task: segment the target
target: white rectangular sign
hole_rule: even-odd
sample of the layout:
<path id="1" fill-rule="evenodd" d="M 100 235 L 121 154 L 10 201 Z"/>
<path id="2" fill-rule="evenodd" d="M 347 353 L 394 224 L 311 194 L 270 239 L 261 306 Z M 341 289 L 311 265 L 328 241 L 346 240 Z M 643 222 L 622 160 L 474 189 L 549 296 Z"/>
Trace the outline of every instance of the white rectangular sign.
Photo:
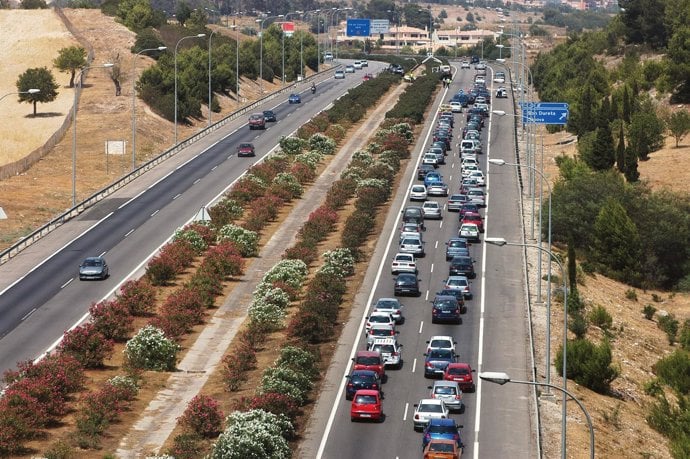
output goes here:
<path id="1" fill-rule="evenodd" d="M 384 34 L 389 32 L 390 28 L 388 19 L 372 19 L 370 23 L 370 35 L 380 34 Z"/>

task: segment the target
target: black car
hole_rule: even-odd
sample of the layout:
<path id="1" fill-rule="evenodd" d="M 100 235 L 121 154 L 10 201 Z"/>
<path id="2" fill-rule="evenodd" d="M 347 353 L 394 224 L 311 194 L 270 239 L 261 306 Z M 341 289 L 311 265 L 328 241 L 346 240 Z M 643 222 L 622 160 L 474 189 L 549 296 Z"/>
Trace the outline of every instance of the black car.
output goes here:
<path id="1" fill-rule="evenodd" d="M 276 116 L 273 110 L 264 110 L 263 113 L 264 117 L 266 122 L 276 122 L 277 120 Z"/>
<path id="2" fill-rule="evenodd" d="M 457 362 L 457 355 L 450 349 L 432 349 L 426 354 L 424 373 L 424 378 L 439 377 L 443 378 L 443 374 L 448 364 Z"/>
<path id="3" fill-rule="evenodd" d="M 417 176 L 418 180 L 423 180 L 428 172 L 436 170 L 435 169 L 432 165 L 428 164 L 422 164 L 418 167 L 417 172 Z"/>
<path id="4" fill-rule="evenodd" d="M 398 64 L 390 64 L 388 68 L 388 72 L 395 74 L 402 75 L 404 74 L 404 70 L 402 66 Z"/>
<path id="5" fill-rule="evenodd" d="M 465 313 L 467 309 L 466 308 L 464 298 L 464 294 L 460 291 L 456 289 L 443 289 L 440 291 L 436 292 L 436 296 L 454 296 L 458 302 L 461 308 L 461 313 Z"/>
<path id="6" fill-rule="evenodd" d="M 449 264 L 449 276 L 456 275 L 463 275 L 469 278 L 475 278 L 476 274 L 474 268 L 474 262 L 471 257 L 463 256 L 457 256 L 452 258 Z"/>
<path id="7" fill-rule="evenodd" d="M 403 223 L 413 223 L 420 224 L 424 230 L 424 214 L 422 208 L 417 206 L 412 206 L 404 208 L 403 215 L 402 219 Z"/>
<path id="8" fill-rule="evenodd" d="M 394 291 L 395 296 L 406 295 L 411 295 L 418 296 L 422 293 L 419 289 L 419 284 L 418 279 L 416 274 L 410 273 L 399 273 L 395 280 Z"/>
<path id="9" fill-rule="evenodd" d="M 443 322 L 450 322 L 458 324 L 462 323 L 461 313 L 462 307 L 455 296 L 446 295 L 444 296 L 436 296 L 432 303 L 432 323 Z"/>
<path id="10" fill-rule="evenodd" d="M 351 374 L 347 376 L 348 380 L 346 387 L 346 400 L 352 400 L 356 391 L 361 389 L 376 390 L 381 390 L 381 382 L 377 372 L 370 370 L 354 370 Z"/>

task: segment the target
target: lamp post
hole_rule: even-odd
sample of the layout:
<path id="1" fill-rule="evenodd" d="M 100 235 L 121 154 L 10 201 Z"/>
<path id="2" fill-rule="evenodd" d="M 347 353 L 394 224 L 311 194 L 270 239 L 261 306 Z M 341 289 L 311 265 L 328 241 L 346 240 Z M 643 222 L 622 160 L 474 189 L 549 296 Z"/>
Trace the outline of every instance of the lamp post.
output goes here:
<path id="1" fill-rule="evenodd" d="M 114 63 L 104 63 L 106 64 L 95 66 L 88 66 L 81 68 L 79 74 L 77 75 L 76 82 L 74 89 L 73 116 L 73 134 L 72 157 L 72 206 L 76 207 L 76 155 L 77 133 L 77 121 L 76 123 L 77 108 L 79 89 L 82 85 L 82 77 L 84 71 L 93 68 L 110 68 L 114 66 Z"/>
<path id="2" fill-rule="evenodd" d="M 552 236 L 552 190 L 551 185 L 542 172 L 531 166 L 515 163 L 508 163 L 501 159 L 489 159 L 490 164 L 502 166 L 504 165 L 516 167 L 525 167 L 532 168 L 534 172 L 540 175 L 542 182 L 547 184 L 548 194 L 548 238 L 547 243 L 550 251 L 551 250 Z M 547 273 L 547 311 L 546 334 L 550 338 L 550 327 L 551 287 L 551 263 L 549 263 Z M 550 384 L 550 340 L 547 338 L 546 347 L 546 384 Z M 541 303 L 541 279 L 542 253 L 540 250 L 537 276 L 538 282 L 537 286 L 538 290 L 537 297 L 537 301 Z M 541 213 L 542 204 L 540 195 L 539 229 L 538 246 L 542 248 L 541 228 L 542 230 L 542 211 Z"/>
<path id="3" fill-rule="evenodd" d="M 212 115 L 212 89 L 211 66 L 212 39 L 212 38 L 216 31 L 212 30 L 209 36 L 208 49 L 208 125 L 210 128 L 212 121 L 211 119 Z"/>
<path id="4" fill-rule="evenodd" d="M 333 23 L 333 19 L 339 8 L 335 7 L 331 8 L 331 10 L 326 12 L 327 24 L 327 36 L 330 46 L 331 55 L 333 52 L 333 44 L 330 38 L 330 27 L 331 29 Z M 330 15 L 330 20 L 328 16 L 328 15 Z M 327 45 L 326 50 L 328 47 Z"/>
<path id="5" fill-rule="evenodd" d="M 335 60 L 336 59 L 337 61 L 338 51 L 338 38 L 339 24 L 339 20 L 335 25 L 336 29 L 335 32 L 335 36 L 334 40 L 335 44 L 335 50 L 333 54 Z M 350 7 L 344 7 L 346 8 L 341 8 L 340 7 L 339 12 L 343 12 L 352 10 L 352 8 Z"/>
<path id="6" fill-rule="evenodd" d="M 285 84 L 285 32 L 284 27 L 281 27 L 281 31 L 282 53 L 282 86 L 286 85 Z M 302 14 L 302 11 L 296 11 L 285 14 L 284 20 L 287 21 L 290 15 Z"/>
<path id="7" fill-rule="evenodd" d="M 26 91 L 10 92 L 0 97 L 0 101 L 1 100 L 11 95 L 26 94 L 35 94 L 40 92 L 40 89 L 29 89 Z"/>
<path id="8" fill-rule="evenodd" d="M 269 16 L 263 19 L 258 19 L 255 21 L 260 23 L 260 94 L 263 94 L 263 24 L 266 20 L 285 17 L 282 14 L 281 15 Z"/>
<path id="9" fill-rule="evenodd" d="M 136 63 L 137 59 L 141 54 L 145 52 L 156 51 L 163 51 L 168 48 L 165 46 L 159 46 L 161 47 L 144 49 L 135 54 L 133 61 L 132 80 L 132 170 L 134 170 L 136 165 L 136 83 Z"/>
<path id="10" fill-rule="evenodd" d="M 535 248 L 547 254 L 551 260 L 556 262 L 560 269 L 563 281 L 564 305 L 563 344 L 562 342 L 563 350 L 562 375 L 563 381 L 562 422 L 562 433 L 561 446 L 562 458 L 566 459 L 565 451 L 566 447 L 567 429 L 566 425 L 567 411 L 566 406 L 567 400 L 566 396 L 567 386 L 567 334 L 568 330 L 567 325 L 568 310 L 567 305 L 567 300 L 568 294 L 564 267 L 557 257 L 549 250 L 543 248 L 536 245 L 519 243 L 508 242 L 503 238 L 493 237 L 486 237 L 484 243 L 499 246 L 515 246 L 527 248 Z M 547 336 L 547 340 L 550 340 L 550 336 Z"/>
<path id="11" fill-rule="evenodd" d="M 235 18 L 233 21 L 233 27 L 236 33 L 236 94 L 238 106 L 240 102 L 240 86 L 239 79 L 240 81 L 239 66 L 239 49 L 240 45 L 239 34 L 239 25 L 235 23 Z M 237 18 L 242 13 L 238 11 L 236 14 Z"/>
<path id="12" fill-rule="evenodd" d="M 177 53 L 179 45 L 183 40 L 191 38 L 202 38 L 206 36 L 206 34 L 200 33 L 201 34 L 186 36 L 181 38 L 177 41 L 174 52 L 174 144 L 177 145 L 177 125 L 178 111 L 177 74 Z"/>
<path id="13" fill-rule="evenodd" d="M 565 389 L 555 385 L 531 381 L 512 380 L 508 374 L 503 372 L 479 372 L 479 378 L 486 381 L 502 385 L 509 383 L 538 386 L 544 386 L 562 391 L 564 395 L 571 397 L 576 402 L 583 412 L 586 418 L 589 430 L 590 450 L 590 458 L 594 459 L 595 456 L 594 451 L 595 447 L 593 423 L 589 414 L 585 407 L 575 395 Z"/>

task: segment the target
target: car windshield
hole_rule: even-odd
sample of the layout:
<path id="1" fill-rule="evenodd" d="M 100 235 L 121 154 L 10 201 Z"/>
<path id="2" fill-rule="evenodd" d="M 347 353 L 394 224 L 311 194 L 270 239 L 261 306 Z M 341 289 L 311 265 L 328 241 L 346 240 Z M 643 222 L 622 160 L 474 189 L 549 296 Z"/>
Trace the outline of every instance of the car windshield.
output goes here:
<path id="1" fill-rule="evenodd" d="M 438 404 L 420 404 L 419 407 L 419 411 L 423 412 L 436 413 L 441 413 L 443 412 L 442 407 L 442 405 Z"/>
<path id="2" fill-rule="evenodd" d="M 407 239 L 407 238 L 403 240 L 402 244 L 405 245 L 419 245 L 420 243 L 418 239 Z"/>
<path id="3" fill-rule="evenodd" d="M 369 383 L 370 384 L 376 382 L 375 374 L 367 375 L 369 374 L 356 374 L 350 379 L 354 383 L 365 384 Z"/>
<path id="4" fill-rule="evenodd" d="M 247 143 L 242 143 L 241 145 L 240 143 L 240 148 L 251 148 L 252 146 L 251 144 Z"/>
<path id="5" fill-rule="evenodd" d="M 85 259 L 82 265 L 85 266 L 93 267 L 95 266 L 99 266 L 102 264 L 100 260 L 96 259 Z"/>
<path id="6" fill-rule="evenodd" d="M 379 365 L 380 363 L 380 358 L 376 356 L 360 356 L 359 358 L 358 356 L 356 363 L 363 365 Z"/>
<path id="7" fill-rule="evenodd" d="M 384 329 L 373 329 L 370 331 L 370 335 L 375 336 L 391 336 L 391 330 L 383 328 Z"/>
<path id="8" fill-rule="evenodd" d="M 386 323 L 390 322 L 390 318 L 388 316 L 382 315 L 375 315 L 370 317 L 370 322 L 377 323 Z"/>
<path id="9" fill-rule="evenodd" d="M 443 358 L 447 359 L 452 358 L 452 351 L 448 349 L 434 349 L 430 351 L 428 356 L 431 358 Z"/>
<path id="10" fill-rule="evenodd" d="M 430 433 L 449 434 L 457 434 L 457 427 L 450 425 L 430 425 L 428 429 L 429 434 Z"/>
<path id="11" fill-rule="evenodd" d="M 451 241 L 449 244 L 450 247 L 465 247 L 465 245 L 466 245 L 464 241 L 456 240 L 455 241 Z"/>
<path id="12" fill-rule="evenodd" d="M 438 452 L 442 452 L 453 453 L 454 451 L 454 445 L 451 443 L 431 442 L 429 447 L 429 451 Z"/>
<path id="13" fill-rule="evenodd" d="M 372 395 L 358 395 L 355 400 L 355 403 L 362 404 L 375 404 L 376 402 L 376 396 Z"/>
<path id="14" fill-rule="evenodd" d="M 393 353 L 395 350 L 393 345 L 375 345 L 373 348 L 374 351 L 378 351 L 382 353 Z"/>
<path id="15" fill-rule="evenodd" d="M 435 394 L 440 395 L 456 395 L 456 391 L 455 387 L 451 386 L 437 386 L 435 389 Z"/>

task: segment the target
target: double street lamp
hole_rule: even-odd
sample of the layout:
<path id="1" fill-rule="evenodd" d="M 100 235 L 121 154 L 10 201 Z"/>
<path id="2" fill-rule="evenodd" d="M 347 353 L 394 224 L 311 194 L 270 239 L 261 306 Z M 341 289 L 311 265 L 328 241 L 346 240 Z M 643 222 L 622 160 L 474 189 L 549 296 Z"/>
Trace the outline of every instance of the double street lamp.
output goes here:
<path id="1" fill-rule="evenodd" d="M 35 94 L 40 92 L 40 89 L 29 89 L 25 91 L 11 92 L 6 94 L 1 97 L 0 96 L 0 100 L 1 100 L 11 95 L 26 94 Z"/>
<path id="2" fill-rule="evenodd" d="M 562 264 L 556 256 L 549 250 L 536 245 L 510 242 L 503 238 L 495 237 L 486 237 L 484 240 L 486 244 L 496 245 L 500 247 L 507 246 L 514 246 L 526 248 L 535 248 L 547 254 L 552 261 L 556 262 L 560 269 L 563 282 L 564 306 L 563 341 L 562 345 L 563 349 L 562 375 L 563 381 L 562 422 L 562 442 L 561 446 L 563 459 L 565 459 L 566 439 L 567 435 L 566 426 L 567 411 L 566 407 L 567 399 L 566 395 L 567 385 L 567 355 L 568 313 L 567 300 L 568 294 L 566 280 L 565 270 Z M 550 342 L 550 335 L 547 335 L 547 342 Z"/>
<path id="3" fill-rule="evenodd" d="M 212 38 L 216 31 L 217 30 L 212 30 L 209 36 L 208 47 L 208 126 L 210 127 L 212 122 L 211 117 L 212 119 L 212 89 L 211 66 L 212 39 Z"/>
<path id="4" fill-rule="evenodd" d="M 133 59 L 132 82 L 132 149 L 132 171 L 136 166 L 136 62 L 138 57 L 143 53 L 153 51 L 163 51 L 168 48 L 165 46 L 159 46 L 161 47 L 144 49 L 135 54 Z"/>
<path id="5" fill-rule="evenodd" d="M 187 36 L 180 38 L 176 44 L 174 54 L 174 144 L 177 145 L 177 132 L 178 110 L 178 95 L 177 72 L 177 53 L 179 45 L 183 40 L 193 38 L 202 38 L 206 36 L 203 32 L 199 34 Z"/>
<path id="6" fill-rule="evenodd" d="M 274 16 L 269 16 L 263 19 L 256 19 L 256 22 L 260 23 L 260 94 L 263 94 L 263 25 L 266 20 L 278 18 L 282 18 L 285 16 L 281 14 Z"/>
<path id="7" fill-rule="evenodd" d="M 589 430 L 590 450 L 590 459 L 594 459 L 595 455 L 594 454 L 594 431 L 591 418 L 585 407 L 575 395 L 565 389 L 558 386 L 547 383 L 543 383 L 531 381 L 512 380 L 508 374 L 503 372 L 479 372 L 479 379 L 501 385 L 508 383 L 538 386 L 543 386 L 561 391 L 565 397 L 566 395 L 572 398 L 579 406 L 585 415 Z M 565 457 L 565 450 L 562 451 L 562 456 Z"/>

